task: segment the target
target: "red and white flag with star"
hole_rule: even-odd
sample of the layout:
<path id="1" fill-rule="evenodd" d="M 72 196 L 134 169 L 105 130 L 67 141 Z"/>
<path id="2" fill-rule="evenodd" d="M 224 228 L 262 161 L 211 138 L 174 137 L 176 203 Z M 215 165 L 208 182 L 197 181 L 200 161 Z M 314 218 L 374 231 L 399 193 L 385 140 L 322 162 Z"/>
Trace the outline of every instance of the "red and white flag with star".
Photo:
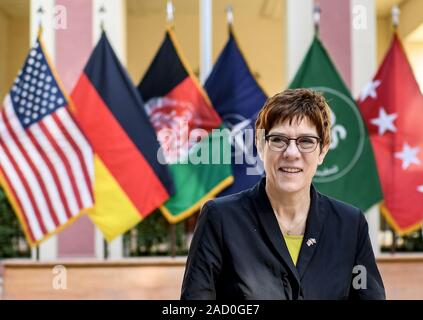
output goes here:
<path id="1" fill-rule="evenodd" d="M 373 80 L 364 88 L 359 100 L 359 106 L 368 129 L 374 150 L 383 191 L 384 195 L 384 201 L 380 209 L 392 227 L 400 234 L 406 234 L 421 228 L 423 220 L 423 98 L 401 43 L 395 33 L 390 48 Z"/>

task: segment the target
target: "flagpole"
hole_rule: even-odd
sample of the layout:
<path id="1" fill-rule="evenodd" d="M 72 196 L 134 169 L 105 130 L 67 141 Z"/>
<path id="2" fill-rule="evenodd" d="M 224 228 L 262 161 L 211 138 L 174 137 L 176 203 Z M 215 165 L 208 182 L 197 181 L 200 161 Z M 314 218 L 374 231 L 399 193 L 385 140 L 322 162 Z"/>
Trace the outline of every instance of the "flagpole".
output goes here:
<path id="1" fill-rule="evenodd" d="M 400 10 L 398 6 L 396 5 L 394 5 L 391 10 L 391 16 L 393 32 L 396 33 L 398 29 L 399 21 Z M 391 228 L 392 236 L 392 241 L 391 254 L 395 254 L 397 249 L 396 246 L 397 234 L 394 228 Z"/>
<path id="2" fill-rule="evenodd" d="M 172 29 L 174 29 L 174 15 L 175 9 L 172 1 L 170 0 L 168 0 L 167 3 L 166 9 L 167 15 L 167 22 L 168 26 Z"/>
<path id="3" fill-rule="evenodd" d="M 228 30 L 230 33 L 233 29 L 233 19 L 234 21 L 233 12 L 233 8 L 231 4 L 227 5 L 225 9 L 226 13 L 226 18 L 228 26 Z"/>
<path id="4" fill-rule="evenodd" d="M 319 4 L 317 3 L 316 2 L 313 8 L 313 20 L 315 35 L 318 36 L 319 36 L 319 32 L 321 16 L 321 8 Z"/>
<path id="5" fill-rule="evenodd" d="M 44 14 L 44 10 L 41 4 L 37 10 L 38 22 L 38 29 L 37 38 L 41 38 L 40 37 L 42 33 L 42 15 Z M 37 262 L 40 261 L 40 246 L 37 244 L 35 248 L 35 259 Z"/>
<path id="6" fill-rule="evenodd" d="M 40 248 L 38 244 L 35 249 L 35 259 L 36 261 L 40 261 Z"/>
<path id="7" fill-rule="evenodd" d="M 103 237 L 103 256 L 104 260 L 107 260 L 109 255 L 108 244 L 108 243 Z"/>
<path id="8" fill-rule="evenodd" d="M 176 225 L 174 224 L 169 224 L 170 230 L 170 250 L 171 256 L 173 259 L 176 255 Z"/>
<path id="9" fill-rule="evenodd" d="M 391 229 L 392 235 L 392 239 L 391 254 L 395 254 L 396 252 L 396 245 L 397 235 L 394 229 L 392 227 Z"/>
<path id="10" fill-rule="evenodd" d="M 169 28 L 174 29 L 174 15 L 175 9 L 172 1 L 168 0 L 167 2 L 166 9 L 166 16 L 167 24 Z M 173 224 L 169 224 L 170 238 L 170 252 L 172 257 L 175 257 L 176 253 L 176 238 L 175 225 Z"/>
<path id="11" fill-rule="evenodd" d="M 394 33 L 397 32 L 398 27 L 399 23 L 399 20 L 400 10 L 398 6 L 399 5 L 394 5 L 391 10 L 392 24 L 393 29 Z"/>

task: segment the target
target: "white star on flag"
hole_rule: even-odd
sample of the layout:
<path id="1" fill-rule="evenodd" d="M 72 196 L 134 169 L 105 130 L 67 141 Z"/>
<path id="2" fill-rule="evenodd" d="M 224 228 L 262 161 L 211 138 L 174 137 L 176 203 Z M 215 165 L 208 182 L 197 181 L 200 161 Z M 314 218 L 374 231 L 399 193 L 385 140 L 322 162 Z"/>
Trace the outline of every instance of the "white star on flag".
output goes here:
<path id="1" fill-rule="evenodd" d="M 381 81 L 379 80 L 374 80 L 376 81 L 371 81 L 367 83 L 365 87 L 363 89 L 360 96 L 360 102 L 364 101 L 367 97 L 371 96 L 374 99 L 378 98 L 377 97 L 376 89 L 381 83 Z"/>
<path id="2" fill-rule="evenodd" d="M 375 125 L 379 126 L 379 135 L 383 135 L 386 131 L 389 131 L 396 132 L 396 128 L 393 123 L 393 121 L 398 117 L 397 113 L 387 114 L 384 108 L 382 106 L 379 111 L 379 117 L 377 118 L 371 119 L 371 123 Z"/>
<path id="3" fill-rule="evenodd" d="M 417 191 L 423 193 L 423 185 L 421 185 L 417 187 Z"/>
<path id="4" fill-rule="evenodd" d="M 420 151 L 420 148 L 418 147 L 413 148 L 411 147 L 406 143 L 405 143 L 401 152 L 397 152 L 395 153 L 395 157 L 400 159 L 403 161 L 402 164 L 402 169 L 405 170 L 409 167 L 412 163 L 418 165 L 420 164 L 420 161 L 416 154 Z"/>

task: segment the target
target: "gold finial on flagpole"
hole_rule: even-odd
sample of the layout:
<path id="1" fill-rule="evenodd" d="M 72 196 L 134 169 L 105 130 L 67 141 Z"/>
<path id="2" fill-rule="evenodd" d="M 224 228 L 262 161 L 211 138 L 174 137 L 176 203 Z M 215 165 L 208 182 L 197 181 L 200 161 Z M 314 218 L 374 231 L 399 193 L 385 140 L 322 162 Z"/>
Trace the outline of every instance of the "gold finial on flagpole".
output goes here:
<path id="1" fill-rule="evenodd" d="M 321 17 L 321 8 L 319 4 L 317 3 L 315 3 L 313 9 L 313 21 L 315 33 L 317 35 L 319 34 L 319 30 Z"/>
<path id="2" fill-rule="evenodd" d="M 166 9 L 167 15 L 167 24 L 172 28 L 174 28 L 174 15 L 175 9 L 172 1 L 170 0 L 168 0 L 167 3 Z"/>
<path id="3" fill-rule="evenodd" d="M 395 31 L 397 31 L 399 23 L 399 20 L 400 10 L 398 6 L 399 5 L 394 5 L 391 10 L 392 24 L 395 33 Z"/>
<path id="4" fill-rule="evenodd" d="M 102 4 L 98 11 L 100 15 L 100 25 L 101 31 L 105 31 L 104 21 L 105 17 L 106 9 L 104 5 L 105 4 Z"/>
<path id="5" fill-rule="evenodd" d="M 40 37 L 43 31 L 42 21 L 42 17 L 44 13 L 44 10 L 42 6 L 41 6 L 37 9 L 38 21 L 38 37 Z"/>
<path id="6" fill-rule="evenodd" d="M 234 18 L 233 13 L 233 9 L 232 5 L 228 4 L 225 9 L 226 13 L 226 18 L 228 26 L 229 31 L 231 31 L 233 27 L 233 22 Z"/>

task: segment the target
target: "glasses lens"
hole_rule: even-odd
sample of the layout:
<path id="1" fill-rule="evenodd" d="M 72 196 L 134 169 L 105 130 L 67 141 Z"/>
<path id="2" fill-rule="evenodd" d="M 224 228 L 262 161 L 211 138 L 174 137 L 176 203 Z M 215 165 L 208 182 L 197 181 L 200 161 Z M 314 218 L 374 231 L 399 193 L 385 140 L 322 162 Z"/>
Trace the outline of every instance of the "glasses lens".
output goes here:
<path id="1" fill-rule="evenodd" d="M 289 140 L 286 138 L 282 136 L 270 136 L 269 139 L 269 146 L 270 146 L 272 150 L 278 151 L 282 151 L 286 149 L 289 143 Z"/>
<path id="2" fill-rule="evenodd" d="M 300 151 L 307 152 L 311 152 L 315 150 L 317 146 L 318 141 L 317 138 L 313 137 L 301 137 L 297 139 L 297 143 Z"/>

